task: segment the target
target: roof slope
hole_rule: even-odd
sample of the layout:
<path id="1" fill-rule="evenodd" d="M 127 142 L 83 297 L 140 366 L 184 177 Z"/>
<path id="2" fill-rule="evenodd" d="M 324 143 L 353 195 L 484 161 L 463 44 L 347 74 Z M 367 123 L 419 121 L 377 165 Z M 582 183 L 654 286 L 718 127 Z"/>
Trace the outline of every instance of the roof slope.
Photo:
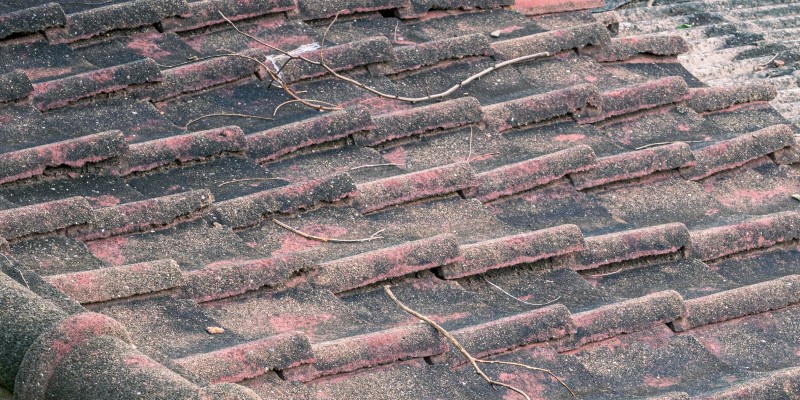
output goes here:
<path id="1" fill-rule="evenodd" d="M 689 46 L 681 36 L 618 36 L 617 20 L 585 11 L 599 1 L 421 0 L 254 0 L 250 1 L 114 0 L 100 3 L 10 1 L 0 5 L 0 306 L 0 398 L 37 399 L 321 399 L 518 398 L 505 388 L 490 389 L 452 345 L 429 326 L 404 313 L 382 290 L 386 283 L 405 304 L 436 321 L 476 356 L 550 369 L 583 399 L 794 398 L 800 394 L 800 296 L 800 214 L 791 194 L 800 193 L 796 129 L 769 104 L 777 92 L 763 83 L 709 88 L 677 61 Z M 540 399 L 570 398 L 568 392 L 548 375 L 495 363 L 486 372 Z M 363 90 L 320 67 L 281 55 L 259 41 L 300 54 L 375 90 Z M 454 92 L 435 101 L 402 102 L 374 92 L 424 98 L 455 86 Z M 321 112 L 292 98 L 280 83 L 311 103 L 337 109 Z M 465 85 L 457 84 L 487 68 L 492 72 Z"/>

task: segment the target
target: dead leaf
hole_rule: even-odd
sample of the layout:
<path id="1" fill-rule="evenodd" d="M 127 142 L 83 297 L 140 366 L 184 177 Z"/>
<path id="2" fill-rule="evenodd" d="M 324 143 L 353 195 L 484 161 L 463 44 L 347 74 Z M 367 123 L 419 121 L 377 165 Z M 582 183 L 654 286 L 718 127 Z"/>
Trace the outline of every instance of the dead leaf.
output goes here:
<path id="1" fill-rule="evenodd" d="M 210 326 L 206 328 L 206 331 L 210 334 L 214 335 L 215 334 L 221 334 L 225 332 L 225 331 L 223 328 L 215 326 Z"/>

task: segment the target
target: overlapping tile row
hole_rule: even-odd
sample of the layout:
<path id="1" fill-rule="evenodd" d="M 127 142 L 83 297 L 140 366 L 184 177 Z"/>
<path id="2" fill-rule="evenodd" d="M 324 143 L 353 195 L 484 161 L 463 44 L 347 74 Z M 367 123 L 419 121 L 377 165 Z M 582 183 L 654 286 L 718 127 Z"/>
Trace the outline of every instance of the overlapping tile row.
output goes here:
<path id="1" fill-rule="evenodd" d="M 730 173 L 786 168 L 797 145 L 790 126 L 772 124 L 740 133 L 711 131 L 701 139 L 655 143 L 635 149 L 594 127 L 650 117 L 675 109 L 707 120 L 756 106 L 776 95 L 765 85 L 747 85 L 736 90 L 700 87 L 669 65 L 687 46 L 683 38 L 654 36 L 611 38 L 604 22 L 591 23 L 588 13 L 523 20 L 502 0 L 253 1 L 141 1 L 89 7 L 47 5 L 28 28 L 15 25 L 29 12 L 8 14 L 9 34 L 23 37 L 33 26 L 52 42 L 69 42 L 78 50 L 130 30 L 179 32 L 199 49 L 202 39 L 227 28 L 219 12 L 255 31 L 272 29 L 287 17 L 310 21 L 292 23 L 321 33 L 336 14 L 346 26 L 362 17 L 412 19 L 343 43 L 338 39 L 307 57 L 326 60 L 334 70 L 391 85 L 418 74 L 470 63 L 490 63 L 545 51 L 543 59 L 506 69 L 497 81 L 487 79 L 468 94 L 418 106 L 374 98 L 325 114 L 290 114 L 289 120 L 189 129 L 197 115 L 140 140 L 138 128 L 104 131 L 3 153 L 0 169 L 0 252 L 8 301 L 20 306 L 2 317 L 29 340 L 0 367 L 4 385 L 21 398 L 87 395 L 123 398 L 129 387 L 151 397 L 257 398 L 266 387 L 323 388 L 412 365 L 419 371 L 438 368 L 458 378 L 468 366 L 459 352 L 431 327 L 406 316 L 366 316 L 352 309 L 353 297 L 380 294 L 382 284 L 446 287 L 466 299 L 453 304 L 470 308 L 432 315 L 476 356 L 499 358 L 546 352 L 551 359 L 575 357 L 590 370 L 587 353 L 616 346 L 633 336 L 656 343 L 664 336 L 697 337 L 743 318 L 760 318 L 771 312 L 790 312 L 798 305 L 796 273 L 747 284 L 737 282 L 705 288 L 701 296 L 677 286 L 622 295 L 599 277 L 623 277 L 671 262 L 711 271 L 731 259 L 792 250 L 799 239 L 795 211 L 752 216 L 711 208 L 702 224 L 655 212 L 660 221 L 649 223 L 612 211 L 616 224 L 593 230 L 582 223 L 532 219 L 514 227 L 497 218 L 491 234 L 469 218 L 405 228 L 386 223 L 406 210 L 424 210 L 433 221 L 443 216 L 444 202 L 493 210 L 522 199 L 536 205 L 542 191 L 556 189 L 601 208 L 647 183 L 677 182 L 710 190 Z M 261 60 L 282 79 L 310 89 L 332 82 L 323 69 L 293 61 L 281 69 L 282 59 L 262 48 L 245 51 L 246 57 L 199 57 L 185 48 L 187 65 L 176 55 L 168 65 L 145 58 L 44 81 L 20 71 L 0 74 L 0 102 L 10 107 L 34 107 L 46 117 L 89 105 L 105 96 L 137 98 L 167 115 L 172 103 L 217 100 L 268 82 Z M 475 285 L 516 273 L 568 276 L 587 293 L 609 292 L 589 301 L 558 297 L 547 306 L 485 284 L 506 302 L 485 303 Z M 15 262 L 14 251 L 31 243 L 44 243 L 61 235 L 85 247 L 101 268 L 40 273 Z M 273 217 L 313 218 L 315 212 L 345 209 L 387 234 L 386 241 L 371 238 L 347 244 L 331 243 L 338 230 L 306 222 L 309 232 L 335 232 L 318 237 L 275 225 Z M 486 32 L 400 43 L 412 24 L 430 24 L 483 10 L 516 23 Z M 304 164 L 332 156 L 410 154 L 427 145 L 433 160 L 386 163 L 392 172 L 337 169 L 324 176 L 303 176 Z M 204 179 L 233 165 L 264 171 L 296 168 L 291 178 L 242 177 L 187 190 L 149 184 L 185 171 L 200 171 Z M 794 370 L 771 369 L 767 375 L 713 393 L 697 391 L 711 398 L 794 390 L 784 382 L 797 378 Z M 117 182 L 111 200 L 92 187 L 70 198 L 38 197 L 24 191 L 87 176 Z M 196 246 L 210 245 L 205 253 L 163 255 L 157 239 L 193 238 L 185 232 L 222 233 Z M 135 323 L 137 306 L 152 311 L 175 307 L 184 311 L 157 317 L 147 314 L 141 325 L 182 328 L 180 336 L 131 324 L 126 328 L 105 315 L 86 313 L 77 303 Z M 519 2 L 513 8 L 533 15 L 600 6 L 597 1 Z M 128 383 L 107 394 L 92 386 L 69 385 L 78 374 L 93 382 L 99 372 Z M 525 86 L 543 65 L 571 61 L 546 88 Z M 59 291 L 71 298 L 78 313 L 71 317 L 41 299 Z M 488 138 L 509 154 L 473 156 L 473 129 L 477 154 Z M 172 338 L 181 352 L 161 357 L 149 346 Z M 636 72 L 642 60 L 666 65 L 658 77 Z M 556 136 L 534 137 L 551 124 L 567 124 L 569 132 Z M 247 313 L 258 306 L 284 307 L 276 318 Z M 212 318 L 227 307 L 240 311 L 245 326 L 237 326 L 236 317 Z M 259 229 L 276 248 L 243 239 Z M 454 147 L 469 147 L 467 157 L 449 157 Z M 152 247 L 130 256 L 122 250 L 147 244 Z M 486 89 L 515 82 L 516 91 Z M 124 23 L 107 24 L 111 14 L 124 16 Z M 280 104 L 258 103 L 259 112 Z M 30 313 L 32 323 L 13 324 Z M 248 107 L 238 99 L 225 107 Z M 653 387 L 670 382 L 648 378 Z M 666 265 L 658 273 L 682 269 Z"/>

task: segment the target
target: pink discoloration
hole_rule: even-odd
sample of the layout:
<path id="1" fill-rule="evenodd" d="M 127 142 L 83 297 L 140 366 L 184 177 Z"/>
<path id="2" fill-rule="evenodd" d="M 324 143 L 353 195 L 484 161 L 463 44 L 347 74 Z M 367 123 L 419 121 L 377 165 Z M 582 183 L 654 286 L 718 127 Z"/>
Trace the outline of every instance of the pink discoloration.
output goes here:
<path id="1" fill-rule="evenodd" d="M 711 260 L 735 253 L 754 249 L 767 247 L 787 241 L 800 239 L 800 215 L 793 212 L 784 212 L 764 216 L 746 221 L 738 224 L 691 232 L 692 253 L 697 257 L 703 260 Z"/>
<path id="2" fill-rule="evenodd" d="M 595 159 L 594 151 L 589 146 L 580 145 L 565 150 L 502 167 L 478 174 L 475 179 L 478 181 L 477 198 L 483 202 L 487 202 L 498 198 L 527 190 L 549 183 L 570 173 L 578 172 L 590 167 Z"/>
<path id="3" fill-rule="evenodd" d="M 335 316 L 331 314 L 297 315 L 295 314 L 281 314 L 279 315 L 271 316 L 268 321 L 269 325 L 278 332 L 282 333 L 299 330 L 304 332 L 308 335 L 313 338 L 312 332 L 314 331 L 316 327 L 335 318 Z"/>
<path id="4" fill-rule="evenodd" d="M 72 68 L 68 67 L 57 68 L 47 67 L 38 67 L 34 68 L 27 68 L 23 70 L 26 76 L 32 81 L 38 81 L 57 76 L 62 76 L 67 75 L 73 73 Z"/>
<path id="5" fill-rule="evenodd" d="M 126 48 L 130 49 L 143 56 L 155 59 L 159 59 L 170 56 L 170 52 L 160 47 L 156 42 L 161 35 L 159 32 L 155 34 L 150 34 L 138 36 L 131 36 L 126 46 Z"/>
<path id="6" fill-rule="evenodd" d="M 456 163 L 440 167 L 388 178 L 357 185 L 358 191 L 356 207 L 363 213 L 373 212 L 390 206 L 404 203 L 410 201 L 450 193 L 475 186 L 474 173 L 471 167 L 465 163 Z"/>
<path id="7" fill-rule="evenodd" d="M 406 165 L 406 151 L 404 147 L 399 147 L 382 154 L 385 159 L 390 162 L 402 166 Z"/>
<path id="8" fill-rule="evenodd" d="M 124 237 L 113 237 L 107 239 L 88 242 L 86 244 L 87 246 L 94 256 L 113 265 L 118 266 L 126 264 L 126 258 L 124 254 L 124 249 L 128 239 Z"/>
<path id="9" fill-rule="evenodd" d="M 582 134 L 564 134 L 560 135 L 557 135 L 552 138 L 554 141 L 559 142 L 574 142 L 582 140 L 586 138 L 586 135 Z"/>
<path id="10" fill-rule="evenodd" d="M 508 34 L 524 28 L 524 27 L 516 25 L 512 25 L 494 31 L 492 32 L 493 34 L 498 36 Z"/>
<path id="11" fill-rule="evenodd" d="M 659 377 L 645 376 L 643 379 L 643 383 L 647 386 L 657 388 L 667 388 L 681 383 L 681 379 L 674 377 L 670 378 L 666 377 Z"/>
<path id="12" fill-rule="evenodd" d="M 440 268 L 441 275 L 448 279 L 453 279 L 481 273 L 493 269 L 506 267 L 523 263 L 527 263 L 579 251 L 585 248 L 580 230 L 574 225 L 564 225 L 558 227 L 485 241 L 469 245 L 460 246 L 465 258 L 463 263 L 447 266 Z"/>
<path id="13" fill-rule="evenodd" d="M 324 245 L 324 242 L 316 240 L 308 239 L 293 233 L 288 232 L 283 235 L 280 247 L 276 250 L 272 252 L 272 255 L 282 255 L 310 250 Z M 343 237 L 348 233 L 348 229 L 342 227 L 319 225 L 308 225 L 297 228 L 304 232 L 315 236 L 332 238 Z"/>
<path id="14" fill-rule="evenodd" d="M 120 199 L 114 196 L 110 195 L 101 195 L 94 197 L 86 197 L 87 201 L 89 201 L 93 206 L 98 207 L 96 206 L 103 207 L 107 207 L 119 204 Z"/>

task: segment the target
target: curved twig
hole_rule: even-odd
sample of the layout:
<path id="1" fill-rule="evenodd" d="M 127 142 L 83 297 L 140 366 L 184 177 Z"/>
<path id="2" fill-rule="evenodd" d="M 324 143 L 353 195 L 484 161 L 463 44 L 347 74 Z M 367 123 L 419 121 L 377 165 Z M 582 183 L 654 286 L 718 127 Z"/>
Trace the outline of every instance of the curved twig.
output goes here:
<path id="1" fill-rule="evenodd" d="M 337 243 L 358 243 L 369 242 L 373 240 L 383 239 L 384 238 L 378 235 L 386 229 L 381 229 L 372 234 L 370 237 L 358 239 L 344 239 L 330 238 L 312 235 L 301 231 L 288 225 L 273 218 L 272 221 L 277 225 L 283 228 L 301 236 L 308 239 L 320 241 L 324 242 Z"/>
<path id="2" fill-rule="evenodd" d="M 443 336 L 463 355 L 472 366 L 476 373 L 492 386 L 501 386 L 513 391 L 521 395 L 527 400 L 531 400 L 529 396 L 523 390 L 509 384 L 497 381 L 491 378 L 480 368 L 479 363 L 486 364 L 495 364 L 512 365 L 526 368 L 532 370 L 543 372 L 555 378 L 561 385 L 565 387 L 572 396 L 575 397 L 574 392 L 568 387 L 564 381 L 559 378 L 551 371 L 547 369 L 533 367 L 524 364 L 500 361 L 496 361 L 479 359 L 471 355 L 460 343 L 453 335 L 431 319 L 412 309 L 401 302 L 394 294 L 391 290 L 390 285 L 385 285 L 384 290 L 391 300 L 393 301 L 404 311 L 423 321 L 432 327 Z"/>

